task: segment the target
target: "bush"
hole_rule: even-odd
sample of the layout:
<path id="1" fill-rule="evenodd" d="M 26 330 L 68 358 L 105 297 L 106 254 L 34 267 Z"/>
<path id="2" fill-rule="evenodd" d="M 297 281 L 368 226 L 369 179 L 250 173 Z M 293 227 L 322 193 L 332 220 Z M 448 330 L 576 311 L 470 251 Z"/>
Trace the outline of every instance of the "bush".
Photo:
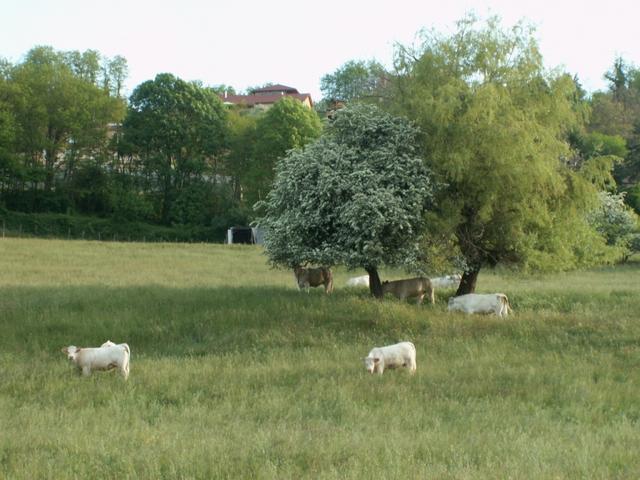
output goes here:
<path id="1" fill-rule="evenodd" d="M 233 210 L 224 216 L 213 218 L 209 226 L 187 225 L 159 226 L 141 222 L 127 221 L 86 216 L 80 216 L 61 214 L 28 214 L 6 210 L 0 210 L 0 218 L 5 229 L 5 233 L 11 236 L 34 236 L 45 237 L 102 240 L 143 241 L 157 242 L 161 241 L 222 243 L 225 238 L 227 229 L 231 226 L 238 224 L 246 224 L 247 218 L 242 211 Z"/>

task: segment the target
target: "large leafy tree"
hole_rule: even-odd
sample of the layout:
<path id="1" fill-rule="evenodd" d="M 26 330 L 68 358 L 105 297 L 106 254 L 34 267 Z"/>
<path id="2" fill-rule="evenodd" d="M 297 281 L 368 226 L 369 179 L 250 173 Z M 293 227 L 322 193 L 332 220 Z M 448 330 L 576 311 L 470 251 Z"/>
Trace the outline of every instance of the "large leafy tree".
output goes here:
<path id="1" fill-rule="evenodd" d="M 228 130 L 226 111 L 216 92 L 193 83 L 187 82 L 167 73 L 163 73 L 137 87 L 131 95 L 129 109 L 123 125 L 122 150 L 141 158 L 148 176 L 152 180 L 154 189 L 160 192 L 158 206 L 160 218 L 164 223 L 171 223 L 173 204 L 181 193 L 193 190 L 202 191 L 201 182 L 208 180 L 214 183 L 219 172 L 218 163 L 226 146 Z M 179 210 L 185 211 L 184 197 L 195 198 L 199 195 L 184 195 Z"/>
<path id="2" fill-rule="evenodd" d="M 105 145 L 108 123 L 120 121 L 124 113 L 124 103 L 122 99 L 113 96 L 95 83 L 94 72 L 98 58 L 96 51 L 83 54 L 76 52 L 64 53 L 55 51 L 50 47 L 36 47 L 29 52 L 23 62 L 8 70 L 4 94 L 15 121 L 15 146 L 17 153 L 23 160 L 25 169 L 32 172 L 31 177 L 35 184 L 42 179 L 45 190 L 52 190 L 57 173 L 62 171 L 67 179 L 72 175 L 77 158 L 92 156 Z"/>
<path id="3" fill-rule="evenodd" d="M 532 30 L 521 24 L 505 31 L 495 17 L 480 26 L 473 16 L 460 21 L 454 34 L 445 36 L 432 32 L 426 33 L 423 44 L 417 50 L 402 48 L 398 50 L 396 64 L 398 71 L 394 91 L 397 109 L 415 121 L 422 129 L 422 143 L 427 164 L 447 186 L 438 195 L 438 211 L 430 216 L 432 238 L 452 241 L 464 261 L 466 268 L 457 294 L 473 292 L 480 269 L 500 263 L 535 268 L 570 268 L 582 262 L 596 261 L 603 242 L 585 223 L 585 212 L 596 200 L 595 190 L 583 176 L 567 167 L 564 160 L 571 156 L 566 134 L 577 122 L 574 108 L 575 82 L 566 75 L 554 75 L 546 72 Z"/>
<path id="4" fill-rule="evenodd" d="M 363 268 L 369 273 L 371 293 L 378 297 L 382 295 L 378 269 L 385 264 L 419 270 L 421 253 L 420 240 L 423 227 L 423 212 L 433 190 L 430 173 L 417 153 L 416 142 L 417 128 L 405 119 L 388 115 L 372 105 L 353 105 L 338 111 L 320 139 L 301 150 L 292 151 L 278 163 L 274 185 L 266 200 L 259 204 L 265 211 L 260 223 L 268 231 L 264 243 L 271 264 L 291 267 L 304 264 L 345 265 L 350 269 Z"/>
<path id="5" fill-rule="evenodd" d="M 319 136 L 322 130 L 322 124 L 316 112 L 304 106 L 301 102 L 294 98 L 285 96 L 277 102 L 262 116 L 257 121 L 255 128 L 255 140 L 252 159 L 245 176 L 246 194 L 246 201 L 251 204 L 264 198 L 270 189 L 274 178 L 274 169 L 277 160 L 282 157 L 290 150 L 302 147 Z"/>

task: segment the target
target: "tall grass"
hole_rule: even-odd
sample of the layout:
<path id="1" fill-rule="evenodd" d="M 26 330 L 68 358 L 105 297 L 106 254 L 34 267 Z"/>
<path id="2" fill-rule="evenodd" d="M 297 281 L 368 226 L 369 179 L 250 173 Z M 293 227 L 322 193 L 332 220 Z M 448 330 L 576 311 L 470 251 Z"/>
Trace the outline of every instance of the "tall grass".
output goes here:
<path id="1" fill-rule="evenodd" d="M 640 267 L 636 265 L 556 275 L 522 277 L 508 273 L 482 273 L 477 290 L 507 292 L 517 314 L 506 319 L 446 313 L 446 299 L 453 291 L 437 292 L 436 306 L 370 299 L 366 290 L 344 288 L 349 272 L 336 271 L 334 294 L 297 292 L 290 272 L 269 269 L 259 248 L 221 245 L 130 244 L 72 241 L 8 239 L 0 241 L 0 455 L 0 478 L 369 478 L 640 478 L 640 373 Z M 131 374 L 128 383 L 112 373 L 98 373 L 86 379 L 76 375 L 59 349 L 66 345 L 96 346 L 108 339 L 128 342 L 132 349 Z M 407 339 L 417 346 L 418 371 L 413 377 L 402 371 L 389 371 L 380 377 L 367 375 L 360 359 L 373 347 Z M 399 272 L 383 272 L 383 276 L 400 276 Z"/>

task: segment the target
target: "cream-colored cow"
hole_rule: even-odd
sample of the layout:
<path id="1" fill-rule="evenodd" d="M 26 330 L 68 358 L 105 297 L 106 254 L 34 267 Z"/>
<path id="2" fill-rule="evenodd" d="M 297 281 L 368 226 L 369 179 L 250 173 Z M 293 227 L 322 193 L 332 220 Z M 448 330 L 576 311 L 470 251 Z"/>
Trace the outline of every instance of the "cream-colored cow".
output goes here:
<path id="1" fill-rule="evenodd" d="M 417 303 L 422 304 L 425 295 L 428 295 L 431 303 L 435 304 L 434 291 L 431 282 L 428 278 L 420 277 L 416 277 L 416 278 L 392 281 L 386 281 L 382 283 L 382 288 L 383 294 L 391 293 L 397 298 L 401 300 L 411 297 L 418 297 Z"/>
<path id="2" fill-rule="evenodd" d="M 117 368 L 126 380 L 129 375 L 130 350 L 128 344 L 124 343 L 116 345 L 115 344 L 104 347 L 90 348 L 82 348 L 71 345 L 62 349 L 62 352 L 66 354 L 69 360 L 75 364 L 81 371 L 84 376 L 89 376 L 93 370 L 109 370 Z M 109 341 L 105 343 L 113 343 Z"/>

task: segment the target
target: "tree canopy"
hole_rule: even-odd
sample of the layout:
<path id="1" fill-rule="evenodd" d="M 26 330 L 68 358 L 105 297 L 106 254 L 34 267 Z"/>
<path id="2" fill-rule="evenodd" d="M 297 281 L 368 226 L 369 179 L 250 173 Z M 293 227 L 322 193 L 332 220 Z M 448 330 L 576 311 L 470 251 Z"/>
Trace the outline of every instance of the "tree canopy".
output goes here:
<path id="1" fill-rule="evenodd" d="M 123 149 L 141 158 L 162 196 L 160 216 L 164 223 L 175 221 L 181 224 L 183 215 L 171 210 L 181 193 L 185 202 L 187 198 L 204 199 L 201 182 L 207 177 L 214 180 L 217 173 L 216 162 L 226 148 L 227 130 L 226 111 L 217 95 L 211 90 L 180 79 L 170 74 L 161 74 L 137 87 L 131 95 L 129 109 L 123 125 Z"/>
<path id="2" fill-rule="evenodd" d="M 568 168 L 564 162 L 570 155 L 567 133 L 579 120 L 573 105 L 576 85 L 570 76 L 546 73 L 532 30 L 521 24 L 508 31 L 503 30 L 496 17 L 478 28 L 476 18 L 468 17 L 459 22 L 457 31 L 448 37 L 427 31 L 422 46 L 415 50 L 404 48 L 398 50 L 396 59 L 397 75 L 394 86 L 394 107 L 415 121 L 423 131 L 421 137 L 426 163 L 446 186 L 438 195 L 438 209 L 429 223 L 437 228 L 432 233 L 440 238 L 448 232 L 466 265 L 458 294 L 473 292 L 478 272 L 483 267 L 500 263 L 535 268 L 565 268 L 597 259 L 602 242 L 585 224 L 586 210 L 596 202 L 596 190 L 578 173 Z"/>
<path id="3" fill-rule="evenodd" d="M 21 64 L 7 68 L 2 95 L 6 100 L 6 106 L 12 111 L 14 138 L 14 149 L 18 157 L 23 158 L 24 172 L 28 172 L 28 178 L 36 183 L 43 182 L 45 191 L 51 191 L 54 186 L 55 177 L 62 167 L 61 157 L 66 153 L 72 161 L 65 163 L 64 177 L 71 177 L 75 166 L 74 159 L 81 155 L 93 154 L 106 144 L 107 124 L 121 120 L 124 113 L 124 103 L 122 99 L 110 95 L 109 91 L 104 89 L 96 76 L 100 66 L 100 57 L 94 52 L 57 52 L 49 47 L 36 47 L 29 52 Z"/>
<path id="4" fill-rule="evenodd" d="M 379 95 L 386 81 L 388 75 L 383 66 L 375 60 L 367 61 L 349 61 L 337 69 L 334 73 L 325 75 L 321 78 L 321 90 L 324 98 L 337 101 L 348 102 L 355 100 L 368 98 Z"/>
<path id="5" fill-rule="evenodd" d="M 271 187 L 274 177 L 274 169 L 277 160 L 282 157 L 291 149 L 301 148 L 309 142 L 318 138 L 322 130 L 322 124 L 316 112 L 306 107 L 299 101 L 293 98 L 285 96 L 277 102 L 262 115 L 257 120 L 255 127 L 255 140 L 252 155 L 252 159 L 245 177 L 248 190 L 246 197 L 249 204 L 264 198 Z"/>
<path id="6" fill-rule="evenodd" d="M 259 223 L 266 228 L 265 248 L 271 264 L 289 267 L 306 264 L 334 265 L 341 264 L 350 269 L 363 268 L 370 274 L 370 287 L 373 294 L 380 297 L 381 291 L 378 269 L 385 264 L 419 270 L 421 257 L 420 238 L 423 228 L 423 214 L 434 188 L 429 171 L 418 154 L 416 144 L 417 128 L 405 119 L 392 116 L 373 106 L 355 105 L 338 111 L 319 140 L 300 150 L 293 150 L 277 164 L 273 189 L 259 205 L 265 212 Z"/>

